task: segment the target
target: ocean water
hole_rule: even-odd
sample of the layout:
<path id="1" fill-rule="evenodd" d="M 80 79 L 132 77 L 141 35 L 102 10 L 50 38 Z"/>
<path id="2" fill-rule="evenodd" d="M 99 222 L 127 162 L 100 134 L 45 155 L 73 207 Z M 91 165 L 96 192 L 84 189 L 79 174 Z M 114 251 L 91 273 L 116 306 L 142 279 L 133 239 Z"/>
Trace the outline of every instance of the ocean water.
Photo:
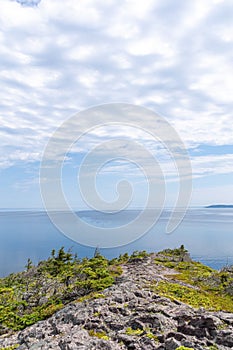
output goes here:
<path id="1" fill-rule="evenodd" d="M 120 247 L 108 249 L 100 249 L 101 253 L 108 258 L 112 258 L 126 252 L 131 253 L 135 250 L 159 251 L 165 248 L 172 248 L 179 247 L 182 243 L 189 251 L 193 259 L 200 261 L 214 268 L 219 269 L 226 265 L 233 265 L 233 209 L 216 209 L 194 208 L 189 210 L 179 227 L 171 234 L 167 235 L 165 231 L 170 215 L 170 210 L 164 210 L 158 222 L 149 232 L 133 243 Z M 93 256 L 95 248 L 87 247 L 72 241 L 59 232 L 57 228 L 52 224 L 46 212 L 40 211 L 9 211 L 5 210 L 0 212 L 0 277 L 4 276 L 10 273 L 23 270 L 28 258 L 30 258 L 35 264 L 49 256 L 54 247 L 57 251 L 62 245 L 67 249 L 71 248 L 74 253 L 77 253 L 80 258 Z M 129 210 L 113 215 L 106 214 L 93 211 L 81 211 L 76 214 L 85 221 L 91 223 L 98 227 L 116 227 L 123 224 L 126 224 L 138 215 L 140 211 L 134 210 Z M 153 215 L 153 211 L 148 211 L 148 215 Z"/>

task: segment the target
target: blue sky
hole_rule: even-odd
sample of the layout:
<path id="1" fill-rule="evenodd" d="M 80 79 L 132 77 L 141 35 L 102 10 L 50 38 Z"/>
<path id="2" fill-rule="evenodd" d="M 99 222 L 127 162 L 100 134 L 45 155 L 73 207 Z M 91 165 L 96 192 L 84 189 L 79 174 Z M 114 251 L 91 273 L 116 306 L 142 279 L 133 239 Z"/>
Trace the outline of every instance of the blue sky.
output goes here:
<path id="1" fill-rule="evenodd" d="M 165 118 L 178 132 L 190 155 L 193 171 L 193 192 L 191 205 L 200 205 L 212 203 L 233 203 L 233 64 L 233 2 L 229 0 L 178 0 L 116 1 L 88 0 L 84 1 L 68 0 L 0 0 L 0 83 L 0 141 L 0 208 L 42 208 L 39 183 L 39 168 L 45 146 L 55 130 L 72 115 L 95 105 L 118 102 L 135 104 L 149 108 Z M 113 200 L 115 195 L 115 185 L 122 177 L 132 183 L 134 190 L 133 206 L 141 206 L 145 202 L 146 190 L 144 176 L 135 165 L 114 161 L 98 175 L 97 184 L 100 193 L 107 202 Z M 113 130 L 102 130 L 82 141 L 70 155 L 63 172 L 63 186 L 71 205 L 76 208 L 85 208 L 77 186 L 77 172 L 82 159 L 96 140 L 103 142 L 114 136 Z M 158 152 L 158 158 L 168 178 L 166 185 L 166 203 L 171 206 L 176 199 L 178 184 L 171 161 Z M 131 131 L 122 130 L 122 135 L 132 139 L 137 139 L 156 152 L 157 147 L 141 135 L 136 135 Z"/>

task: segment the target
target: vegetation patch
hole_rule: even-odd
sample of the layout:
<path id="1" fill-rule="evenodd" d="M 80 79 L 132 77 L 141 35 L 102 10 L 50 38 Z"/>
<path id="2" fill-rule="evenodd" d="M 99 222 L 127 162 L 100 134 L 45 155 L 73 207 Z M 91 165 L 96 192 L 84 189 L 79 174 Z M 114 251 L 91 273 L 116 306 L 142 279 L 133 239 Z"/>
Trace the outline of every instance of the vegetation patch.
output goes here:
<path id="1" fill-rule="evenodd" d="M 130 255 L 129 261 L 131 261 L 135 259 L 143 259 L 149 256 L 151 254 L 147 253 L 144 249 L 143 251 L 134 251 L 131 256 Z"/>
<path id="2" fill-rule="evenodd" d="M 63 247 L 57 251 L 53 250 L 50 257 L 36 266 L 28 259 L 24 272 L 16 273 L 0 279 L 0 325 L 2 333 L 20 330 L 40 320 L 46 319 L 70 302 L 82 302 L 89 299 L 106 298 L 102 291 L 111 286 L 122 273 L 121 264 L 134 263 L 150 256 L 144 251 L 140 252 L 136 251 L 130 257 L 127 253 L 109 261 L 96 250 L 94 257 L 80 259 L 69 251 L 65 252 Z M 151 287 L 154 292 L 172 299 L 184 302 L 196 308 L 203 307 L 209 310 L 220 310 L 233 312 L 233 269 L 229 268 L 218 272 L 198 262 L 191 261 L 188 257 L 186 249 L 182 246 L 174 250 L 168 249 L 157 254 L 155 263 L 160 264 L 172 269 L 166 280 L 162 280 L 158 284 L 152 283 Z M 125 333 L 132 335 L 144 335 L 154 339 L 154 334 L 144 330 L 135 330 L 128 328 Z"/>
<path id="3" fill-rule="evenodd" d="M 89 330 L 88 332 L 91 337 L 96 337 L 100 339 L 109 340 L 109 336 L 104 332 L 97 332 L 93 330 Z"/>
<path id="4" fill-rule="evenodd" d="M 79 298 L 75 301 L 80 302 L 81 302 L 92 299 L 98 299 L 105 298 L 105 295 L 101 293 L 94 292 L 93 294 L 93 292 L 89 294 Z"/>
<path id="5" fill-rule="evenodd" d="M 127 253 L 111 260 L 106 259 L 96 248 L 94 257 L 79 259 L 76 254 L 72 254 L 71 250 L 65 251 L 62 246 L 57 252 L 53 249 L 50 256 L 47 260 L 39 262 L 37 266 L 33 265 L 32 261 L 28 259 L 25 267 L 25 271 L 18 273 L 12 274 L 4 278 L 0 278 L 0 326 L 6 333 L 12 331 L 20 330 L 39 321 L 47 318 L 63 307 L 67 303 L 76 301 L 81 302 L 90 299 L 105 298 L 101 291 L 109 287 L 114 283 L 116 278 L 122 274 L 122 269 L 120 265 L 136 259 L 142 259 L 149 255 L 149 253 L 136 251 L 130 257 Z"/>
<path id="6" fill-rule="evenodd" d="M 186 250 L 183 244 L 178 248 L 172 249 L 169 248 L 162 251 L 157 254 L 161 254 L 166 257 L 172 257 L 170 258 L 174 259 L 174 257 L 181 257 L 181 258 L 186 254 L 188 254 L 188 250 Z"/>
<path id="7" fill-rule="evenodd" d="M 140 329 L 133 329 L 130 327 L 128 327 L 125 332 L 127 335 L 139 336 L 143 334 L 144 332 L 144 330 Z"/>
<path id="8" fill-rule="evenodd" d="M 174 273 L 165 276 L 173 281 L 162 281 L 157 284 L 153 284 L 152 288 L 155 292 L 174 300 L 178 300 L 182 302 L 186 303 L 195 308 L 203 307 L 209 310 L 216 310 L 214 311 L 222 310 L 230 312 L 233 312 L 233 299 L 231 294 L 227 290 L 232 282 L 232 277 L 229 272 L 223 271 L 218 271 L 214 270 L 209 267 L 204 265 L 199 262 L 191 261 L 181 261 L 176 259 L 179 254 L 179 250 L 184 251 L 184 247 L 174 250 L 174 256 L 171 249 L 160 252 L 156 259 L 156 263 L 161 263 L 165 266 L 174 270 Z"/>
<path id="9" fill-rule="evenodd" d="M 145 336 L 150 339 L 154 340 L 155 342 L 159 342 L 158 337 L 152 333 L 153 332 L 148 331 Z"/>
<path id="10" fill-rule="evenodd" d="M 154 334 L 152 332 L 149 328 L 141 329 L 132 329 L 131 327 L 127 327 L 125 331 L 125 334 L 132 336 L 142 336 L 142 335 L 146 337 L 155 341 L 155 342 L 159 342 L 158 339 L 158 337 Z"/>
<path id="11" fill-rule="evenodd" d="M 216 271 L 207 266 L 204 265 L 198 262 L 193 261 L 189 262 L 181 262 L 173 263 L 172 269 L 173 268 L 179 273 L 175 274 L 176 279 L 192 284 L 196 285 L 197 283 L 205 285 L 205 283 Z"/>
<path id="12" fill-rule="evenodd" d="M 28 259 L 24 272 L 12 274 L 7 277 L 0 279 L 0 326 L 7 331 L 14 330 L 20 330 L 40 320 L 45 319 L 68 303 L 75 300 L 82 301 L 87 299 L 105 297 L 100 292 L 114 283 L 116 277 L 121 276 L 122 270 L 116 258 L 116 263 L 109 261 L 97 251 L 94 257 L 89 259 L 85 258 L 81 260 L 70 251 L 66 252 L 63 247 L 57 251 L 53 250 L 50 257 L 45 261 L 40 262 L 37 266 L 33 266 L 32 261 Z"/>

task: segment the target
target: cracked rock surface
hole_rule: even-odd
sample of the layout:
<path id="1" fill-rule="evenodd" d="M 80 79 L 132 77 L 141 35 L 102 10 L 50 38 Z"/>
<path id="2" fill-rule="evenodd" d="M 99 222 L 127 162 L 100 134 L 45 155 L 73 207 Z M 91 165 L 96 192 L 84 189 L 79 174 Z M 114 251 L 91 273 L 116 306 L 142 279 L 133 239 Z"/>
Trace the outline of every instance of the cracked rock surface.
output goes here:
<path id="1" fill-rule="evenodd" d="M 152 254 L 151 256 L 139 261 L 136 260 L 122 266 L 123 272 L 122 276 L 118 278 L 113 286 L 105 290 L 102 298 L 85 300 L 81 302 L 71 303 L 46 320 L 37 323 L 15 334 L 0 337 L 0 348 L 8 347 L 18 344 L 16 348 L 20 350 L 37 350 L 42 349 L 67 350 L 76 349 L 85 350 L 104 349 L 108 350 L 115 349 L 150 350 L 157 349 L 174 350 L 181 346 L 197 349 L 233 349 L 233 314 L 222 312 L 208 312 L 202 308 L 198 310 L 178 301 L 159 296 L 149 288 L 150 283 L 167 279 L 167 275 L 171 274 L 171 270 L 154 263 L 154 258 Z"/>

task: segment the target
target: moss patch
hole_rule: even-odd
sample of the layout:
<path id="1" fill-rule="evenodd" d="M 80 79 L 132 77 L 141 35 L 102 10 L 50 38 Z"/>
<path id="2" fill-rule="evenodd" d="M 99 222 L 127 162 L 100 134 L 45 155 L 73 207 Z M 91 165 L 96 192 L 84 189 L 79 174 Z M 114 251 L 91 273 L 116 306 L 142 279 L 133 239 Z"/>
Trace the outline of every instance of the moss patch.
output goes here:
<path id="1" fill-rule="evenodd" d="M 161 281 L 158 285 L 154 284 L 152 287 L 154 291 L 164 296 L 184 302 L 196 308 L 203 307 L 209 310 L 213 310 L 217 311 L 221 310 L 231 312 L 233 312 L 233 302 L 232 289 L 233 275 L 226 271 L 217 271 L 198 262 L 192 261 L 186 262 L 175 259 L 179 254 L 179 249 L 173 250 L 169 249 L 159 253 L 155 260 L 155 264 L 160 264 L 168 268 L 173 269 L 173 273 L 165 276 L 172 281 Z"/>
<path id="2" fill-rule="evenodd" d="M 133 329 L 130 327 L 128 327 L 125 332 L 127 335 L 139 336 L 143 334 L 144 332 L 144 330 L 140 329 Z"/>
<path id="3" fill-rule="evenodd" d="M 80 302 L 81 302 L 92 299 L 95 300 L 93 299 L 98 299 L 105 298 L 105 295 L 101 293 L 95 293 L 97 292 L 93 293 L 93 292 L 80 298 L 75 301 Z"/>
<path id="4" fill-rule="evenodd" d="M 88 332 L 91 337 L 96 337 L 100 339 L 107 340 L 109 340 L 109 336 L 104 332 L 97 332 L 93 330 L 89 330 Z"/>

